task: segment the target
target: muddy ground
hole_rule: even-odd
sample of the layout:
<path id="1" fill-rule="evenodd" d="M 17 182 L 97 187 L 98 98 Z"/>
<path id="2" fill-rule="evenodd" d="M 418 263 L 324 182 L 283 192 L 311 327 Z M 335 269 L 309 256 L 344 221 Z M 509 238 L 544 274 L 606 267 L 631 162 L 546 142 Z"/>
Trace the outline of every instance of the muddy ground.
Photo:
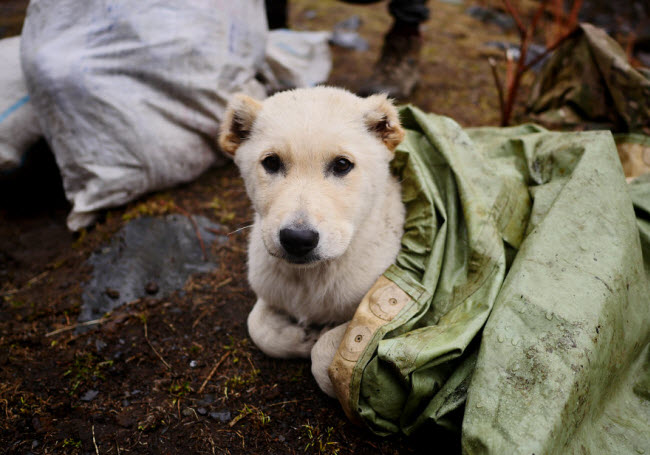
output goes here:
<path id="1" fill-rule="evenodd" d="M 256 349 L 247 336 L 245 320 L 254 300 L 245 277 L 246 230 L 232 232 L 251 223 L 251 211 L 235 166 L 210 170 L 191 184 L 145 197 L 127 206 L 107 211 L 94 228 L 72 236 L 64 226 L 68 208 L 52 154 L 43 142 L 33 149 L 21 171 L 0 177 L 0 453 L 66 454 L 189 453 L 226 454 L 364 454 L 459 453 L 458 434 L 427 434 L 427 439 L 398 437 L 380 438 L 348 422 L 337 402 L 322 395 L 311 376 L 308 361 L 271 360 Z M 82 287 L 92 272 L 84 263 L 92 252 L 101 249 L 126 221 L 138 216 L 162 216 L 168 213 L 200 214 L 222 224 L 227 243 L 209 246 L 220 261 L 212 272 L 193 276 L 179 292 L 165 298 L 149 297 L 130 302 L 109 314 L 98 327 L 80 335 L 74 329 L 80 309 Z M 515 31 L 479 21 L 464 13 L 471 2 L 432 1 L 432 19 L 424 26 L 423 77 L 411 101 L 424 109 L 452 116 L 464 125 L 493 125 L 499 122 L 498 101 L 486 57 L 500 53 L 483 45 L 490 40 L 517 42 Z M 360 32 L 371 44 L 367 53 L 333 47 L 334 68 L 329 82 L 355 89 L 369 73 L 391 21 L 383 6 L 348 6 L 335 1 L 293 0 L 290 21 L 295 29 L 331 29 L 336 22 L 358 13 L 365 19 Z M 26 1 L 11 1 L 0 3 L 0 31 L 7 37 L 19 32 Z M 531 82 L 526 78 L 521 100 Z"/>

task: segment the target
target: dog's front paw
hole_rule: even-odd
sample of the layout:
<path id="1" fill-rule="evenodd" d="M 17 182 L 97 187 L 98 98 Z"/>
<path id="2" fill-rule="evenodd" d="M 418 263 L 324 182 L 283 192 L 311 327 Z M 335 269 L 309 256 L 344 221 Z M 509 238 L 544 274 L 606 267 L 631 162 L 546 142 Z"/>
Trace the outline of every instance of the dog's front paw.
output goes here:
<path id="1" fill-rule="evenodd" d="M 344 323 L 322 334 L 311 350 L 312 374 L 322 391 L 331 397 L 336 397 L 335 391 L 328 373 L 329 366 L 332 362 L 347 328 L 348 323 Z"/>
<path id="2" fill-rule="evenodd" d="M 278 358 L 309 357 L 313 346 L 318 338 L 320 331 L 302 327 L 292 321 L 287 317 L 270 308 L 260 298 L 247 318 L 249 333 L 254 343 L 267 355 Z"/>

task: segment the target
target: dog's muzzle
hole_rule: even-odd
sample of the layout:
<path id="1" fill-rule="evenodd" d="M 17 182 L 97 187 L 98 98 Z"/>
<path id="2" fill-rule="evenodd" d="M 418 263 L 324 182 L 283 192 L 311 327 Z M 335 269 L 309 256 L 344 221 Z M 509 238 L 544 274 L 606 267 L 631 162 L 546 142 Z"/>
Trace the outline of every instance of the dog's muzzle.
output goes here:
<path id="1" fill-rule="evenodd" d="M 319 240 L 319 232 L 309 229 L 299 229 L 285 228 L 280 230 L 279 235 L 281 245 L 289 256 L 287 259 L 291 262 L 296 262 L 300 263 L 309 261 L 312 252 L 318 244 Z"/>

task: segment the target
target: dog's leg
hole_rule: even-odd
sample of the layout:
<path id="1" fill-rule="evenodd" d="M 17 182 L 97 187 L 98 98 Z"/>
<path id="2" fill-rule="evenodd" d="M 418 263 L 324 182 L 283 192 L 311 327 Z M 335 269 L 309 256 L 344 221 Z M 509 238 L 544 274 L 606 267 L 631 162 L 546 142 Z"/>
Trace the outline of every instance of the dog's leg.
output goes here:
<path id="1" fill-rule="evenodd" d="M 272 357 L 281 358 L 309 357 L 312 348 L 318 337 L 319 331 L 306 329 L 295 323 L 286 316 L 269 307 L 263 299 L 258 299 L 248 317 L 247 323 L 250 336 L 256 345 L 266 354 Z"/>
<path id="2" fill-rule="evenodd" d="M 344 323 L 322 334 L 311 350 L 312 373 L 321 390 L 331 397 L 336 397 L 331 381 L 328 374 L 328 369 L 337 351 L 349 323 Z"/>

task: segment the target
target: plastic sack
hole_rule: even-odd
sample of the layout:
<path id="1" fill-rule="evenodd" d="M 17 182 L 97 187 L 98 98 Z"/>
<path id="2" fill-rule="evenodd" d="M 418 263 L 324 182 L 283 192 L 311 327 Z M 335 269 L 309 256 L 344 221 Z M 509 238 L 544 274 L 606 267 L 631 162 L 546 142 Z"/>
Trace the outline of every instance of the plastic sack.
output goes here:
<path id="1" fill-rule="evenodd" d="M 392 167 L 402 183 L 402 195 L 407 211 L 402 247 L 397 259 L 365 296 L 346 332 L 329 371 L 339 399 L 348 416 L 379 434 L 423 432 L 434 448 L 440 441 L 431 430 L 443 427 L 455 431 L 465 454 L 641 453 L 650 446 L 650 350 L 650 179 L 640 177 L 627 187 L 612 135 L 608 132 L 554 133 L 532 124 L 511 128 L 463 129 L 448 118 L 425 114 L 410 105 L 400 111 L 407 138 L 398 146 Z"/>
<path id="2" fill-rule="evenodd" d="M 91 2 L 80 0 L 33 0 L 29 5 L 22 35 L 22 63 L 32 102 L 44 134 L 53 151 L 61 173 L 66 195 L 73 205 L 67 224 L 72 231 L 93 223 L 96 210 L 121 205 L 147 192 L 192 180 L 211 165 L 226 160 L 218 152 L 215 139 L 227 100 L 235 92 L 243 92 L 259 98 L 266 96 L 262 86 L 253 78 L 264 60 L 267 30 L 263 0 L 194 0 L 180 3 L 170 0 L 103 0 Z"/>
<path id="3" fill-rule="evenodd" d="M 20 37 L 13 37 L 0 40 L 0 86 L 0 171 L 18 167 L 26 150 L 42 136 L 35 112 L 32 106 L 22 72 L 19 53 L 20 45 Z"/>
<path id="4" fill-rule="evenodd" d="M 276 91 L 300 87 L 310 87 L 326 81 L 331 70 L 332 62 L 328 43 L 331 33 L 322 31 L 294 31 L 286 29 L 277 29 L 269 32 L 266 53 L 266 63 L 261 73 L 266 82 L 267 90 Z"/>

